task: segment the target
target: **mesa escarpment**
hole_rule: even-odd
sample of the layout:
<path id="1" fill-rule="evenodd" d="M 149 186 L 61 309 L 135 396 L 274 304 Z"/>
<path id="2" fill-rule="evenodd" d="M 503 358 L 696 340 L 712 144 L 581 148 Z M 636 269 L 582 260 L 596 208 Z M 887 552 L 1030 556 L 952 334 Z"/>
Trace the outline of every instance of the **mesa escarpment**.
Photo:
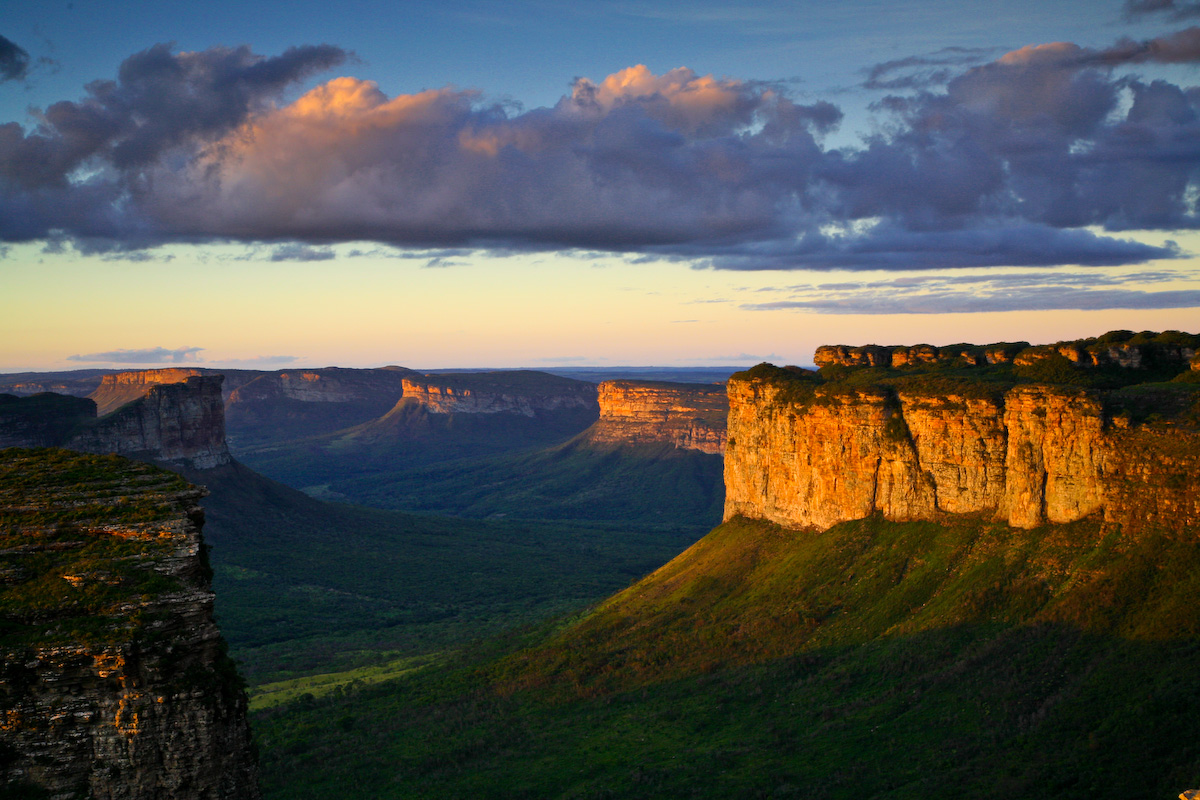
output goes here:
<path id="1" fill-rule="evenodd" d="M 96 403 L 98 415 L 102 416 L 110 413 L 123 405 L 146 395 L 152 387 L 165 384 L 183 383 L 189 377 L 202 375 L 199 370 L 188 368 L 165 368 L 158 369 L 123 372 L 103 376 L 99 387 L 87 396 Z"/>
<path id="2" fill-rule="evenodd" d="M 596 389 L 592 384 L 536 371 L 515 370 L 482 373 L 434 374 L 423 376 L 406 376 L 403 380 L 403 403 L 416 402 L 432 414 L 487 414 L 506 413 L 532 417 L 548 412 L 597 409 Z"/>
<path id="3" fill-rule="evenodd" d="M 829 345 L 819 347 L 813 356 L 816 367 L 885 367 L 898 368 L 933 365 L 965 367 L 1014 363 L 1019 366 L 1029 366 L 1040 362 L 1062 358 L 1081 367 L 1138 369 L 1156 367 L 1175 372 L 1185 368 L 1200 369 L 1200 343 L 1195 335 L 1172 331 L 1161 333 L 1149 332 L 1113 331 L 1098 337 L 1060 342 L 1049 345 L 1032 346 L 1027 342 L 1008 342 L 985 345 L 960 344 L 938 347 L 926 344 L 907 346 L 861 346 Z"/>
<path id="4" fill-rule="evenodd" d="M 226 444 L 220 375 L 186 377 L 182 383 L 153 384 L 136 400 L 124 404 L 112 413 L 98 419 L 94 400 L 49 394 L 20 398 L 9 395 L 0 395 L 0 447 L 58 446 L 90 453 L 116 453 L 200 468 L 207 468 L 229 463 L 230 455 Z"/>
<path id="5" fill-rule="evenodd" d="M 711 454 L 722 454 L 725 448 L 728 401 L 724 386 L 712 385 L 620 380 L 604 381 L 598 387 L 600 418 L 585 434 L 588 441 L 600 444 L 626 444 L 631 445 L 665 443 L 680 449 L 693 450 Z"/>
<path id="6" fill-rule="evenodd" d="M 898 373 L 863 367 L 844 380 L 824 380 L 816 374 L 762 366 L 730 380 L 729 443 L 725 455 L 726 519 L 740 514 L 798 528 L 821 528 L 878 513 L 893 521 L 935 519 L 944 514 L 984 514 L 1019 528 L 1074 521 L 1095 515 L 1127 527 L 1193 525 L 1200 521 L 1200 496 L 1192 490 L 1200 476 L 1200 386 L 1188 377 L 1192 355 L 1155 359 L 1181 371 L 1172 383 L 1138 383 L 1135 373 L 1150 360 L 1143 351 L 1140 364 L 1133 358 L 1108 362 L 1108 366 L 1129 373 L 1124 386 L 1082 387 L 1021 379 L 1019 354 L 983 380 L 963 379 L 964 372 Z"/>
<path id="7" fill-rule="evenodd" d="M 0 452 L 0 679 L 0 792 L 6 796 L 117 800 L 257 800 L 256 764 L 247 723 L 245 693 L 212 616 L 213 596 L 200 533 L 203 515 L 197 503 L 204 493 L 170 472 L 114 456 L 93 456 L 59 450 L 7 450 Z"/>

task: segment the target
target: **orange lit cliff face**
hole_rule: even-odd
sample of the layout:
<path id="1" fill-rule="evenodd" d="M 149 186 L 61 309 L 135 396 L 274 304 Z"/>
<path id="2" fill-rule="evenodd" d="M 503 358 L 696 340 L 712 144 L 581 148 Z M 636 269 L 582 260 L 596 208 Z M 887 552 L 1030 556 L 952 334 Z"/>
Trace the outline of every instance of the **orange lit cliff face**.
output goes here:
<path id="1" fill-rule="evenodd" d="M 690 449 L 712 454 L 724 453 L 726 436 L 725 430 L 728 405 L 724 387 L 718 386 L 614 380 L 601 383 L 599 387 L 600 419 L 587 433 L 591 442 L 607 444 L 642 444 L 667 443 L 681 449 Z"/>
<path id="2" fill-rule="evenodd" d="M 186 368 L 167 368 L 161 369 L 129 371 L 103 376 L 99 387 L 88 396 L 97 403 L 97 413 L 102 416 L 108 414 L 123 405 L 145 395 L 151 387 L 158 385 L 181 383 L 190 377 L 201 375 L 199 370 Z"/>
<path id="3" fill-rule="evenodd" d="M 891 520 L 934 520 L 945 514 L 982 514 L 1026 530 L 1047 523 L 1067 523 L 1097 514 L 1107 522 L 1133 527 L 1194 525 L 1200 522 L 1200 431 L 1189 419 L 1148 419 L 1136 423 L 1123 413 L 1113 413 L 1103 392 L 1070 387 L 1031 384 L 960 392 L 932 387 L 896 388 L 809 383 L 801 392 L 783 378 L 735 376 L 729 383 L 729 438 L 725 457 L 726 519 L 739 515 L 770 520 L 792 528 L 819 529 L 878 513 Z M 1112 363 L 1131 363 L 1125 350 Z"/>

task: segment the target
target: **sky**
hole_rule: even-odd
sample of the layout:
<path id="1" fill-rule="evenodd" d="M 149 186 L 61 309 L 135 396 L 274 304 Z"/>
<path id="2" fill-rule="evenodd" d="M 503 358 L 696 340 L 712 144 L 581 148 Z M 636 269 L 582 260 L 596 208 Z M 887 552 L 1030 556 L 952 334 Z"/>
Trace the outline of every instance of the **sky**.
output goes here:
<path id="1" fill-rule="evenodd" d="M 273 369 L 300 366 L 512 367 L 809 363 L 818 345 L 1073 340 L 1115 329 L 1200 331 L 1200 2 L 1185 0 L 843 0 L 839 2 L 381 2 L 130 2 L 6 0 L 0 15 L 0 372 L 179 365 Z"/>

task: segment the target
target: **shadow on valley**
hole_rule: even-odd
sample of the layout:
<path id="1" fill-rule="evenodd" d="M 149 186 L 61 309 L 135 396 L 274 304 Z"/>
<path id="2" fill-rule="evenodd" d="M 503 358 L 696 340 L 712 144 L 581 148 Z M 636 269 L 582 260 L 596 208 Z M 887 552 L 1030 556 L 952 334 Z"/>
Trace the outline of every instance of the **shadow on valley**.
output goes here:
<path id="1" fill-rule="evenodd" d="M 381 797 L 1088 797 L 1174 796 L 1200 777 L 1200 745 L 1187 733 L 1200 707 L 1194 664 L 1200 653 L 1200 612 L 1193 601 L 1200 587 L 1200 548 L 1193 531 L 1129 534 L 1094 521 L 1022 531 L 979 520 L 893 524 L 875 517 L 808 534 L 739 519 L 726 523 L 674 561 L 576 620 L 543 627 L 432 669 L 419 670 L 387 684 L 301 699 L 256 717 L 268 797 L 335 798 L 354 785 L 357 795 Z"/>
<path id="2" fill-rule="evenodd" d="M 205 537 L 210 544 L 220 624 L 252 685 L 315 672 L 332 672 L 457 647 L 515 625 L 519 626 L 577 609 L 624 587 L 687 547 L 697 536 L 693 530 L 662 530 L 653 535 L 619 526 L 457 520 L 320 502 L 235 463 L 214 469 L 182 471 L 191 481 L 207 486 Z"/>

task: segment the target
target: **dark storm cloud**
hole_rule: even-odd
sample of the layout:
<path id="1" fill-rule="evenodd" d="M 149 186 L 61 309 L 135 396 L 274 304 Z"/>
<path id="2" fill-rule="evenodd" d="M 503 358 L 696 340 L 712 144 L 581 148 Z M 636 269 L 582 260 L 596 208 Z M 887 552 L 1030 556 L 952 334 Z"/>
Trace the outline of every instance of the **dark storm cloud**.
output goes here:
<path id="1" fill-rule="evenodd" d="M 1135 19 L 1154 14 L 1164 14 L 1169 18 L 1177 21 L 1191 18 L 1200 18 L 1200 3 L 1188 0 L 1127 0 L 1124 6 L 1124 14 L 1127 19 Z"/>
<path id="2" fill-rule="evenodd" d="M 371 82 L 343 76 L 316 87 L 289 105 L 276 105 L 284 88 L 347 57 L 335 47 L 306 47 L 267 59 L 243 48 L 176 54 L 162 44 L 125 60 L 116 81 L 93 82 L 82 101 L 54 104 L 30 131 L 14 123 L 0 126 L 0 241 L 70 238 L 81 248 L 127 248 L 172 241 L 297 242 L 269 250 L 271 260 L 328 259 L 332 243 L 357 241 L 424 250 L 432 267 L 445 264 L 429 251 L 509 253 L 535 249 L 629 254 L 631 258 L 677 259 L 721 269 L 934 269 L 963 267 L 1131 264 L 1183 255 L 1175 245 L 1154 246 L 1111 235 L 1124 230 L 1200 228 L 1200 90 L 1160 80 L 1146 81 L 1116 66 L 1200 61 L 1200 27 L 1145 41 L 1122 40 L 1102 50 L 1061 43 L 1025 48 L 976 67 L 981 51 L 953 50 L 880 64 L 867 77 L 877 87 L 914 88 L 878 102 L 882 124 L 857 147 L 828 148 L 823 137 L 842 122 L 842 111 L 829 102 L 797 103 L 781 85 L 704 77 L 683 68 L 659 75 L 635 66 L 596 82 L 580 78 L 554 107 L 522 111 L 452 88 L 388 97 Z M 945 86 L 936 92 L 919 88 L 932 81 Z"/>
<path id="3" fill-rule="evenodd" d="M 21 47 L 0 34 L 0 83 L 10 80 L 22 80 L 27 76 L 30 60 L 29 53 Z"/>
<path id="4" fill-rule="evenodd" d="M 28 133 L 17 123 L 0 124 L 0 179 L 22 189 L 23 207 L 4 209 L 23 218 L 14 225 L 4 226 L 19 238 L 44 226 L 45 203 L 56 204 L 81 190 L 103 195 L 79 200 L 79 213 L 85 217 L 94 215 L 97 204 L 118 202 L 126 197 L 121 179 L 139 179 L 138 170 L 167 155 L 183 158 L 191 153 L 169 154 L 179 145 L 202 143 L 224 134 L 296 81 L 345 61 L 346 52 L 328 45 L 292 48 L 277 58 L 257 57 L 247 47 L 211 49 L 203 52 L 172 54 L 169 45 L 161 44 L 129 57 L 120 65 L 117 81 L 101 80 L 88 83 L 84 100 L 57 102 L 41 112 L 38 126 Z M 68 207 L 62 228 L 84 236 L 91 233 L 83 227 L 120 233 L 120 222 L 97 220 L 85 226 Z M 70 181 L 73 172 L 81 168 L 105 176 L 108 180 Z"/>
<path id="5" fill-rule="evenodd" d="M 66 360 L 80 362 L 98 362 L 124 364 L 185 363 L 198 361 L 196 354 L 204 349 L 199 347 L 186 347 L 174 349 L 157 347 L 145 349 L 120 350 L 87 354 L 79 354 L 68 356 Z"/>

